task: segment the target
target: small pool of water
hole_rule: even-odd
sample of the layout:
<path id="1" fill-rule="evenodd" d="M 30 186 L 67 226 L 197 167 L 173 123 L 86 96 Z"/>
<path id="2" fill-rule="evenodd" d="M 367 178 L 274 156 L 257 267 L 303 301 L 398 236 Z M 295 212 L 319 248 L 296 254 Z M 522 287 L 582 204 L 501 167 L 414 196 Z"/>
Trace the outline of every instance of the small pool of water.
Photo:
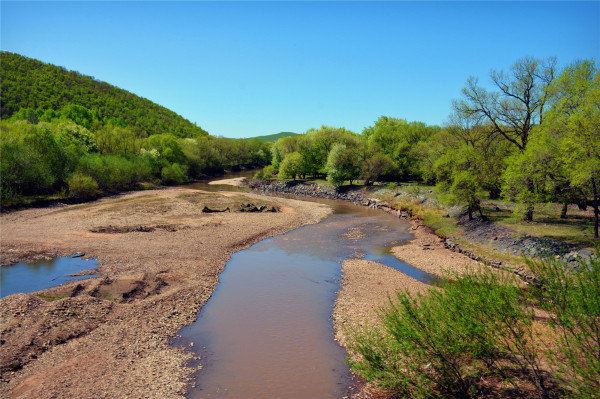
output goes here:
<path id="1" fill-rule="evenodd" d="M 202 368 L 196 375 L 195 385 L 187 395 L 192 398 L 340 398 L 348 395 L 352 384 L 344 349 L 333 339 L 332 313 L 336 294 L 340 286 L 341 264 L 347 258 L 363 258 L 383 263 L 425 283 L 435 283 L 435 277 L 395 258 L 389 252 L 390 247 L 409 240 L 411 236 L 408 223 L 383 212 L 340 202 L 329 202 L 334 208 L 334 214 L 316 224 L 304 226 L 275 237 L 263 240 L 233 255 L 222 273 L 216 290 L 200 312 L 196 321 L 182 330 L 174 344 L 188 347 L 200 356 Z"/>
<path id="2" fill-rule="evenodd" d="M 91 258 L 84 258 L 80 256 L 67 256 L 63 257 L 59 257 L 49 260 L 43 260 L 26 263 L 22 262 L 7 266 L 0 266 L 0 297 L 4 297 L 10 295 L 18 293 L 29 293 L 57 286 L 70 281 L 86 279 L 95 276 L 95 274 L 89 274 L 77 276 L 72 275 L 91 269 L 96 269 L 98 265 L 97 259 Z"/>

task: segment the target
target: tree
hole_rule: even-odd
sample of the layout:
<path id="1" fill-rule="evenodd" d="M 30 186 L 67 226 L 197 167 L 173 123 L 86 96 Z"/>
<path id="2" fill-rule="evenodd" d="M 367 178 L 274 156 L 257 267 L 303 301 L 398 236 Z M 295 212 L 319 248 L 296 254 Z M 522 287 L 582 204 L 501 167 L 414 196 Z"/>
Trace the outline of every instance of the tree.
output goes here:
<path id="1" fill-rule="evenodd" d="M 387 174 L 392 170 L 394 165 L 392 161 L 387 155 L 380 153 L 375 153 L 369 157 L 363 162 L 361 175 L 365 182 L 365 185 L 369 185 L 378 180 L 383 176 Z"/>
<path id="2" fill-rule="evenodd" d="M 584 197 L 584 203 L 594 208 L 594 236 L 597 240 L 599 236 L 600 202 L 600 73 L 592 59 L 575 63 L 566 69 L 557 81 L 555 87 L 557 99 L 549 114 L 548 122 L 550 126 L 563 132 L 560 142 L 560 148 L 565 168 L 565 176 L 572 187 L 579 189 Z"/>
<path id="3" fill-rule="evenodd" d="M 366 128 L 363 132 L 363 136 L 366 140 L 369 148 L 378 148 L 392 160 L 399 178 L 416 178 L 420 177 L 419 159 L 419 153 L 415 150 L 418 144 L 427 140 L 441 129 L 435 126 L 428 126 L 421 122 L 409 122 L 403 119 L 382 116 L 377 120 L 373 126 Z"/>
<path id="4" fill-rule="evenodd" d="M 470 77 L 462 91 L 463 99 L 453 102 L 454 113 L 457 118 L 470 120 L 473 124 L 485 126 L 488 135 L 492 138 L 500 137 L 515 145 L 521 152 L 525 149 L 532 127 L 543 122 L 545 107 L 551 96 L 550 87 L 555 77 L 556 61 L 554 58 L 542 60 L 526 57 L 516 61 L 508 73 L 493 70 L 490 74 L 491 80 L 497 91 L 488 91 L 480 86 L 477 78 Z"/>
<path id="5" fill-rule="evenodd" d="M 452 202 L 466 206 L 467 213 L 469 220 L 473 220 L 473 212 L 478 211 L 482 217 L 481 199 L 484 195 L 483 184 L 485 177 L 484 169 L 481 166 L 483 162 L 483 157 L 471 146 L 463 144 L 459 147 L 447 153 L 440 157 L 434 166 L 437 174 L 438 185 L 441 189 L 450 193 Z"/>
<path id="6" fill-rule="evenodd" d="M 351 185 L 353 180 L 359 177 L 361 169 L 361 162 L 360 155 L 356 149 L 347 147 L 345 144 L 337 143 L 332 146 L 328 156 L 326 165 L 327 175 L 327 180 L 336 186 L 340 185 L 348 179 Z"/>
<path id="7" fill-rule="evenodd" d="M 279 172 L 278 177 L 284 179 L 295 179 L 301 174 L 304 162 L 302 156 L 299 152 L 293 152 L 286 155 L 281 162 L 279 168 Z"/>

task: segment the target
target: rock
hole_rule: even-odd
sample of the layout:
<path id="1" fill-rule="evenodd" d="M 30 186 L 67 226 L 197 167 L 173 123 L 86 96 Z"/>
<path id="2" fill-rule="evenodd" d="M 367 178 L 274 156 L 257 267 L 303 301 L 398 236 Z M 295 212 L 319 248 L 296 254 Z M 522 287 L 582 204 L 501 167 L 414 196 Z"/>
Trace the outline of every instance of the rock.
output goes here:
<path id="1" fill-rule="evenodd" d="M 209 208 L 208 206 L 204 206 L 202 210 L 203 213 L 211 213 L 226 212 L 230 212 L 230 208 L 228 207 L 224 209 Z"/>
<path id="2" fill-rule="evenodd" d="M 578 260 L 579 258 L 580 257 L 578 252 L 574 251 L 568 253 L 563 257 L 564 261 L 569 262 L 574 262 Z"/>

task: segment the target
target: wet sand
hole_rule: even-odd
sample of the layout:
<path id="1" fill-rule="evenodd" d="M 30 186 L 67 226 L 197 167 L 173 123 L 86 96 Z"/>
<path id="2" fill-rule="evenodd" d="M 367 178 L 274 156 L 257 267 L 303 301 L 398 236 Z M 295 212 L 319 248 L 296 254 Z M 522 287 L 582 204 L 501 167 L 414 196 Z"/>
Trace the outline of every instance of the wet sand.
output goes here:
<path id="1" fill-rule="evenodd" d="M 181 398 L 185 392 L 187 381 L 193 370 L 183 366 L 191 354 L 169 345 L 169 340 L 182 326 L 191 323 L 214 289 L 224 265 L 232 253 L 262 239 L 304 224 L 317 222 L 330 212 L 329 207 L 313 203 L 244 193 L 210 193 L 184 188 L 137 192 L 84 204 L 24 210 L 0 216 L 2 235 L 0 262 L 4 264 L 82 252 L 99 260 L 100 277 L 71 283 L 36 294 L 11 295 L 0 300 L 0 334 L 4 343 L 0 346 L 0 397 L 29 398 L 75 397 L 80 398 Z M 234 207 L 242 201 L 279 206 L 281 213 L 201 213 L 202 206 Z"/>

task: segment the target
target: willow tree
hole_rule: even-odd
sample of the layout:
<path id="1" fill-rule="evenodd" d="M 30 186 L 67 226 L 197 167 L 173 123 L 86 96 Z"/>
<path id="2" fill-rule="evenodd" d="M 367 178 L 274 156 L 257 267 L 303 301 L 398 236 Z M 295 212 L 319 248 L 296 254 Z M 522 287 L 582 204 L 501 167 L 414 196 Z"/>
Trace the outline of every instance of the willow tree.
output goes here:
<path id="1" fill-rule="evenodd" d="M 597 240 L 599 236 L 600 202 L 600 72 L 592 59 L 576 63 L 565 69 L 556 83 L 557 100 L 549 115 L 549 128 L 558 129 L 564 132 L 560 141 L 561 156 L 565 166 L 565 174 L 571 186 L 581 190 L 585 204 L 593 208 L 595 217 L 594 230 L 594 236 Z"/>
<path id="2" fill-rule="evenodd" d="M 482 87 L 476 77 L 470 77 L 462 91 L 463 98 L 452 103 L 456 117 L 470 120 L 473 124 L 485 126 L 489 137 L 505 139 L 522 151 L 525 149 L 532 128 L 536 125 L 542 123 L 547 104 L 551 97 L 551 85 L 555 77 L 556 61 L 553 57 L 543 61 L 529 56 L 516 61 L 508 72 L 492 70 L 490 74 L 491 83 L 495 90 L 488 90 Z"/>

